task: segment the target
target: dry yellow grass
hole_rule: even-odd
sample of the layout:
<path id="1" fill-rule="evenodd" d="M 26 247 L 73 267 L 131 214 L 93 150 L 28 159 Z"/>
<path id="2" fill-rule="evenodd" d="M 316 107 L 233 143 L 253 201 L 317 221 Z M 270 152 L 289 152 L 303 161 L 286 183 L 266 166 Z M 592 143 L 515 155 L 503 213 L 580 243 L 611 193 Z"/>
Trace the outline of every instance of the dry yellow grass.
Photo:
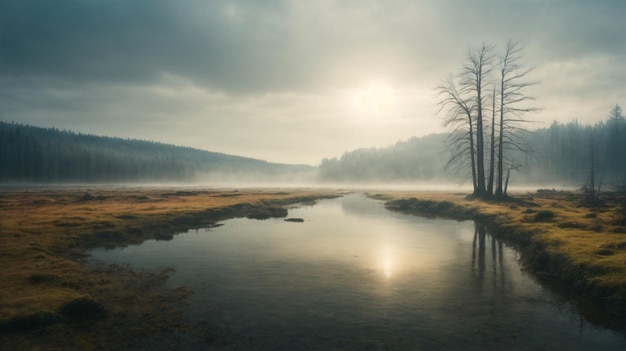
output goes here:
<path id="1" fill-rule="evenodd" d="M 134 320 L 128 317 L 130 306 L 142 305 L 146 310 L 137 315 L 148 313 L 155 300 L 161 300 L 158 308 L 167 308 L 167 301 L 162 300 L 168 296 L 175 300 L 184 294 L 172 294 L 156 289 L 139 293 L 132 281 L 147 280 L 161 281 L 164 276 L 146 274 L 127 279 L 136 273 L 120 267 L 94 269 L 81 262 L 87 246 L 118 245 L 141 242 L 158 234 L 171 235 L 195 226 L 202 226 L 223 218 L 242 214 L 232 210 L 234 205 L 243 204 L 262 208 L 267 205 L 280 204 L 337 195 L 337 191 L 264 189 L 228 190 L 199 190 L 113 189 L 70 189 L 66 190 L 15 190 L 0 192 L 0 305 L 0 333 L 10 333 L 15 328 L 29 329 L 32 323 L 38 324 L 42 315 L 58 315 L 59 308 L 69 302 L 82 297 L 93 297 L 103 304 L 112 315 L 131 322 L 141 322 L 141 317 Z M 63 323 L 57 323 L 45 333 L 38 331 L 38 338 L 68 342 L 75 347 L 102 343 L 106 338 L 101 332 L 77 336 Z M 41 345 L 31 337 L 18 337 L 22 348 L 36 348 Z M 230 207 L 231 211 L 219 212 Z"/>
<path id="2" fill-rule="evenodd" d="M 81 262 L 87 246 L 118 245 L 141 242 L 158 234 L 170 235 L 195 226 L 207 225 L 216 220 L 242 213 L 223 210 L 238 204 L 262 206 L 338 195 L 340 191 L 329 190 L 257 189 L 236 190 L 124 189 L 75 189 L 69 190 L 3 191 L 0 196 L 0 325 L 18 316 L 31 316 L 43 313 L 57 314 L 61 305 L 81 297 L 92 297 L 104 305 L 112 316 L 104 322 L 107 327 L 90 329 L 75 333 L 73 327 L 60 323 L 25 334 L 11 335 L 0 342 L 26 349 L 63 347 L 69 344 L 83 349 L 96 348 L 120 348 L 110 340 L 129 333 L 141 335 L 166 329 L 176 315 L 176 304 L 188 293 L 183 290 L 173 292 L 158 288 L 167 274 L 141 274 L 122 267 L 89 267 Z M 518 201 L 500 204 L 466 199 L 466 194 L 437 192 L 383 191 L 376 194 L 387 199 L 415 198 L 437 202 L 449 202 L 470 213 L 475 213 L 496 223 L 504 230 L 535 233 L 532 238 L 533 245 L 566 263 L 566 268 L 579 273 L 587 286 L 597 287 L 601 295 L 610 292 L 612 300 L 626 302 L 626 230 L 619 220 L 624 220 L 624 210 L 618 198 L 608 202 L 605 207 L 591 208 L 582 206 L 579 198 L 566 194 L 516 194 Z M 552 213 L 544 220 L 536 220 L 543 210 Z M 113 330 L 120 321 L 124 321 L 118 334 Z M 145 290 L 146 285 L 154 288 Z"/>
<path id="3" fill-rule="evenodd" d="M 514 194 L 514 198 L 519 201 L 500 203 L 466 199 L 466 194 L 459 194 L 428 192 L 386 191 L 377 194 L 390 200 L 414 198 L 439 202 L 449 202 L 468 210 L 475 209 L 478 217 L 496 224 L 502 230 L 511 232 L 514 237 L 518 233 L 535 233 L 532 237 L 532 249 L 546 254 L 552 263 L 557 262 L 563 267 L 538 267 L 553 272 L 565 272 L 580 280 L 574 283 L 584 286 L 585 294 L 608 301 L 610 305 L 622 309 L 626 308 L 626 228 L 624 224 L 626 199 L 622 196 L 605 196 L 603 205 L 595 207 L 585 206 L 580 195 L 563 193 L 549 192 L 542 194 Z M 626 310 L 613 312 L 626 316 Z"/>

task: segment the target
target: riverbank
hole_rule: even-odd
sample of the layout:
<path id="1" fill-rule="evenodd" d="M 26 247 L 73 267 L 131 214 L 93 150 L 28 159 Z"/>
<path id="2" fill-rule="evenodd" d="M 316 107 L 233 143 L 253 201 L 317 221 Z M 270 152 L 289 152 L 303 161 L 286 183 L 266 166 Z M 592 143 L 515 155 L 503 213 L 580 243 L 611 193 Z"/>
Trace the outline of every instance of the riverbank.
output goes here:
<path id="1" fill-rule="evenodd" d="M 87 264 L 84 258 L 88 249 L 96 247 L 116 247 L 140 243 L 146 240 L 170 240 L 175 234 L 195 228 L 209 228 L 221 220 L 236 217 L 263 218 L 286 215 L 285 205 L 338 196 L 343 192 L 334 190 L 253 189 L 240 190 L 123 189 L 82 188 L 62 190 L 3 190 L 0 196 L 0 349 L 128 349 L 134 340 L 151 340 L 164 348 L 177 348 L 188 333 L 198 334 L 199 327 L 207 341 L 219 340 L 219 326 L 204 325 L 200 327 L 184 323 L 182 316 L 190 290 L 167 285 L 171 267 L 162 267 L 160 271 L 135 271 L 123 266 Z M 545 284 L 561 286 L 561 290 L 575 296 L 587 320 L 597 325 L 619 329 L 623 327 L 626 307 L 626 221 L 624 198 L 605 196 L 602 206 L 585 207 L 580 197 L 574 194 L 554 192 L 514 195 L 514 201 L 500 204 L 469 200 L 462 193 L 387 191 L 369 195 L 386 201 L 387 208 L 419 215 L 478 220 L 489 227 L 490 232 L 518 246 L 522 252 L 526 268 L 533 270 Z"/>
<path id="2" fill-rule="evenodd" d="M 0 348 L 23 349 L 125 349 L 138 338 L 152 339 L 164 346 L 179 339 L 191 326 L 182 322 L 182 311 L 190 291 L 183 287 L 171 287 L 166 283 L 171 267 L 163 267 L 160 272 L 138 272 L 124 266 L 85 264 L 86 251 L 97 246 L 110 248 L 142 243 L 146 240 L 171 240 L 175 234 L 197 228 L 209 228 L 221 220 L 237 217 L 260 219 L 287 216 L 286 205 L 339 196 L 340 191 L 279 189 L 213 190 L 197 190 L 133 188 L 82 188 L 57 190 L 2 190 L 0 196 Z M 216 337 L 209 332 L 204 336 L 209 340 Z"/>
<path id="3" fill-rule="evenodd" d="M 605 195 L 600 203 L 592 207 L 586 206 L 581 195 L 565 192 L 541 191 L 533 194 L 516 194 L 510 201 L 503 203 L 488 202 L 467 199 L 465 194 L 392 192 L 378 193 L 370 196 L 386 200 L 387 209 L 425 216 L 442 217 L 460 220 L 472 219 L 486 225 L 492 234 L 513 244 L 521 251 L 525 269 L 530 269 L 546 284 L 554 286 L 575 300 L 587 320 L 599 326 L 623 330 L 626 320 L 626 196 Z"/>

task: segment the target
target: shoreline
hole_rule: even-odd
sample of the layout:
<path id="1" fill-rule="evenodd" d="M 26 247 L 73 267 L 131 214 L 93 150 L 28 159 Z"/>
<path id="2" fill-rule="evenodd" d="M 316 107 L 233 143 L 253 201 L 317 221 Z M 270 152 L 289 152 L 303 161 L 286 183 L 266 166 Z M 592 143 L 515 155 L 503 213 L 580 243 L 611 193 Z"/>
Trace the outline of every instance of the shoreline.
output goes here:
<path id="1" fill-rule="evenodd" d="M 340 196 L 343 191 L 323 189 L 182 189 L 113 189 L 94 187 L 80 189 L 23 189 L 0 192 L 0 239 L 3 243 L 0 252 L 0 348 L 25 349 L 49 348 L 92 349 L 127 349 L 134 338 L 153 339 L 174 346 L 180 335 L 196 327 L 183 322 L 183 309 L 192 291 L 184 287 L 172 287 L 166 283 L 173 268 L 167 266 L 159 271 L 137 271 L 125 266 L 87 263 L 88 250 L 98 247 L 113 248 L 139 244 L 147 240 L 171 240 L 173 236 L 191 229 L 214 227 L 220 221 L 231 218 L 244 217 L 255 219 L 287 216 L 286 206 Z M 204 335 L 207 340 L 216 339 L 219 335 Z"/>
<path id="2" fill-rule="evenodd" d="M 167 267 L 158 272 L 138 271 L 123 266 L 86 264 L 87 250 L 98 247 L 111 248 L 137 244 L 147 240 L 171 240 L 173 236 L 191 229 L 212 227 L 222 220 L 239 217 L 258 219 L 287 216 L 285 206 L 339 196 L 359 190 L 321 189 L 219 189 L 177 188 L 151 189 L 82 187 L 77 189 L 23 189 L 0 192 L 0 235 L 3 245 L 0 250 L 0 345 L 15 349 L 56 348 L 126 349 L 133 338 L 147 339 L 174 347 L 181 336 L 198 327 L 183 322 L 183 310 L 192 291 L 184 287 L 171 287 L 166 282 L 172 269 Z M 362 189 L 367 196 L 384 201 L 388 209 L 422 216 L 477 221 L 485 225 L 493 235 L 515 245 L 520 251 L 525 264 L 543 284 L 554 285 L 577 301 L 585 318 L 595 325 L 623 331 L 626 320 L 626 238 L 619 198 L 608 200 L 602 208 L 580 207 L 579 196 L 569 193 L 517 194 L 511 202 L 495 203 L 466 199 L 466 193 L 386 190 L 373 194 L 371 189 Z M 202 337 L 209 343 L 220 338 L 218 325 Z"/>
<path id="3" fill-rule="evenodd" d="M 623 208 L 618 207 L 624 200 L 623 196 L 608 199 L 603 207 L 585 207 L 581 205 L 582 196 L 571 193 L 527 194 L 517 194 L 510 201 L 501 203 L 470 200 L 458 195 L 427 193 L 408 195 L 402 192 L 392 193 L 379 193 L 370 197 L 385 200 L 386 209 L 421 216 L 446 218 L 456 220 L 473 220 L 485 226 L 495 237 L 515 246 L 520 253 L 524 268 L 530 270 L 539 281 L 575 302 L 584 318 L 600 327 L 623 331 L 626 327 L 626 235 L 622 224 Z"/>

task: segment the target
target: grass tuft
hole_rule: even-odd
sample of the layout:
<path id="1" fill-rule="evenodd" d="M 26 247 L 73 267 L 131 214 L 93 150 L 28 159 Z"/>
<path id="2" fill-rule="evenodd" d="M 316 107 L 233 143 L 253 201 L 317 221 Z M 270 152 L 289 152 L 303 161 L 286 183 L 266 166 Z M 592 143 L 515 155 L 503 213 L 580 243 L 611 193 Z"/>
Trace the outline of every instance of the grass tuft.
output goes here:
<path id="1" fill-rule="evenodd" d="M 534 215 L 533 220 L 535 222 L 549 222 L 553 220 L 555 216 L 554 212 L 550 210 L 540 210 Z"/>

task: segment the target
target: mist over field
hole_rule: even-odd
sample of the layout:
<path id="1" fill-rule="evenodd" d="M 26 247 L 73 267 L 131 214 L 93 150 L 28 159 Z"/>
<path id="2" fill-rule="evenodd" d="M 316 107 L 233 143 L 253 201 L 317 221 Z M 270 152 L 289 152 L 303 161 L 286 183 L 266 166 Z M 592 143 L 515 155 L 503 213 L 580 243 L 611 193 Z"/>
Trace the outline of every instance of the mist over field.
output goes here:
<path id="1" fill-rule="evenodd" d="M 564 1 L 511 2 L 487 1 L 476 4 L 442 1 L 345 2 L 341 1 L 198 1 L 38 1 L 4 0 L 0 6 L 0 144 L 0 181 L 4 183 L 82 183 L 283 184 L 414 186 L 457 185 L 497 191 L 509 179 L 512 187 L 527 184 L 581 186 L 588 180 L 591 167 L 605 188 L 623 183 L 624 145 L 616 141 L 623 127 L 621 109 L 608 118 L 611 112 L 626 100 L 625 2 Z M 472 63 L 485 68 L 481 75 L 472 77 Z"/>
<path id="2" fill-rule="evenodd" d="M 481 1 L 479 5 L 456 1 L 311 1 L 187 0 L 175 2 L 160 0 L 104 1 L 60 1 L 2 0 L 0 18 L 0 120 L 82 133 L 161 142 L 280 163 L 318 166 L 324 158 L 340 157 L 342 153 L 361 148 L 381 148 L 424 135 L 449 132 L 438 113 L 436 88 L 447 76 L 456 74 L 469 49 L 486 42 L 499 48 L 493 54 L 499 56 L 508 39 L 520 40 L 525 50 L 523 64 L 535 68 L 528 80 L 541 82 L 528 91 L 542 110 L 527 117 L 534 122 L 531 129 L 549 127 L 552 122 L 567 123 L 575 119 L 585 125 L 599 123 L 616 103 L 626 102 L 625 39 L 626 4 L 621 0 L 595 1 Z"/>
<path id="3" fill-rule="evenodd" d="M 134 186 L 243 187 L 321 187 L 467 191 L 472 188 L 467 173 L 455 171 L 448 164 L 450 156 L 445 144 L 450 135 L 443 133 L 413 138 L 380 148 L 363 148 L 344 152 L 341 156 L 326 158 L 316 167 L 304 165 L 274 164 L 266 161 L 152 142 L 85 135 L 69 132 L 0 122 L 0 137 L 3 151 L 0 155 L 0 181 L 6 184 L 116 184 Z M 611 138 L 610 123 L 587 126 L 572 122 L 565 125 L 554 123 L 551 127 L 533 131 L 526 136 L 526 144 L 532 147 L 532 151 L 513 154 L 515 163 L 523 166 L 512 175 L 511 186 L 512 191 L 535 190 L 540 188 L 579 189 L 588 177 L 590 152 L 588 140 L 597 140 L 598 174 L 607 190 L 622 185 L 625 164 L 611 161 L 610 157 L 621 157 L 622 139 Z"/>
<path id="4" fill-rule="evenodd" d="M 626 350 L 626 115 L 626 0 L 357 0 L 0 0 L 0 350 L 204 350 L 385 349 L 456 350 Z"/>

